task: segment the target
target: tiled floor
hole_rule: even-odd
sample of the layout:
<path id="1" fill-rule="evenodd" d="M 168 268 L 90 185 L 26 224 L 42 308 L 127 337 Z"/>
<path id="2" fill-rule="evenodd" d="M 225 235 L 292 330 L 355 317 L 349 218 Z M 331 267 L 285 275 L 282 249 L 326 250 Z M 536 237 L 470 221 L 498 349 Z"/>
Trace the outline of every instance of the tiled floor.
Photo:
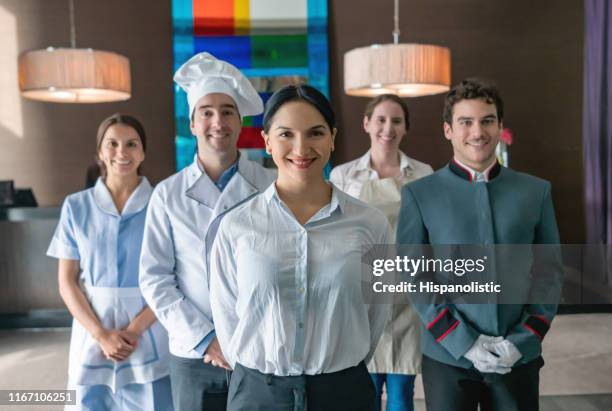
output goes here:
<path id="1" fill-rule="evenodd" d="M 541 411 L 577 411 L 612 410 L 612 314 L 580 314 L 558 316 L 545 340 L 544 349 L 544 356 L 546 363 L 541 373 Z M 42 331 L 22 330 L 0 330 L 0 389 L 64 389 L 66 382 L 69 330 L 65 329 L 47 329 Z M 416 389 L 415 410 L 425 410 L 420 380 Z M 23 406 L 8 407 L 0 405 L 1 411 L 27 411 Z M 63 407 L 44 407 L 45 411 L 61 410 Z"/>

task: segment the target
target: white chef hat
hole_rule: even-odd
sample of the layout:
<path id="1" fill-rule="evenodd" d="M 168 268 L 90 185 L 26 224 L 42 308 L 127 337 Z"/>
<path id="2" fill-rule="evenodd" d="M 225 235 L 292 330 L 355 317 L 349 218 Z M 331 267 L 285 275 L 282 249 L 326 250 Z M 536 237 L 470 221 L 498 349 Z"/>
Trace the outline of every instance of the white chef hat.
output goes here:
<path id="1" fill-rule="evenodd" d="M 217 59 L 205 51 L 192 57 L 179 68 L 174 75 L 174 81 L 187 93 L 190 116 L 192 115 L 200 98 L 212 93 L 223 93 L 233 98 L 241 116 L 251 116 L 261 114 L 264 108 L 261 98 L 247 78 L 234 66 L 224 61 Z"/>

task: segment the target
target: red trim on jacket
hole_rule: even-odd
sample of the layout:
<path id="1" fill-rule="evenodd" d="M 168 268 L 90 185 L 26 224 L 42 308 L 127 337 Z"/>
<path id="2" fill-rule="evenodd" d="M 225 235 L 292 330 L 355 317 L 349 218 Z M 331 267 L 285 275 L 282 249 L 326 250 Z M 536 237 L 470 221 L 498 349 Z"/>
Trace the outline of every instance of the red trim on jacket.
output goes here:
<path id="1" fill-rule="evenodd" d="M 459 325 L 460 321 L 458 320 L 457 320 L 456 321 L 446 332 L 436 339 L 436 342 L 439 343 L 452 331 Z"/>
<path id="2" fill-rule="evenodd" d="M 460 164 L 453 158 L 451 161 L 453 162 L 453 164 L 460 168 L 460 169 L 466 173 L 470 183 L 471 181 L 472 183 L 473 179 L 472 172 Z"/>
<path id="3" fill-rule="evenodd" d="M 540 315 L 535 315 L 534 313 L 533 317 L 537 318 L 543 322 L 544 322 L 549 328 L 551 324 L 549 320 L 548 320 L 544 317 Z"/>
<path id="4" fill-rule="evenodd" d="M 432 328 L 449 310 L 447 306 L 433 321 L 428 324 L 427 328 L 428 330 Z"/>
<path id="5" fill-rule="evenodd" d="M 524 327 L 528 329 L 530 331 L 541 341 L 543 340 L 543 337 L 537 331 L 527 324 L 524 324 Z"/>

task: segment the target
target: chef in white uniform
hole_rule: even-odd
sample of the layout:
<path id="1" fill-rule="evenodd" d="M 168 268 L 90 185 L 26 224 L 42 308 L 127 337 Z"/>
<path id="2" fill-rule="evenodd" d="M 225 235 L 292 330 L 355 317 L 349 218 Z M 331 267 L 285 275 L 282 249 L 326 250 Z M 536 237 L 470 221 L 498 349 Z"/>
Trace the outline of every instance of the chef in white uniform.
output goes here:
<path id="1" fill-rule="evenodd" d="M 400 150 L 399 145 L 409 128 L 409 113 L 406 103 L 396 95 L 386 94 L 372 99 L 367 106 L 364 114 L 363 125 L 371 140 L 371 149 L 360 158 L 338 166 L 331 171 L 330 179 L 337 187 L 351 195 L 381 210 L 386 215 L 395 235 L 401 200 L 401 186 L 432 173 L 432 167 L 409 157 Z M 392 316 L 386 326 L 374 356 L 368 365 L 377 391 L 377 410 L 380 410 L 383 384 L 386 388 L 387 396 L 387 411 L 413 411 L 414 376 L 420 372 L 421 353 L 420 348 L 420 321 L 411 306 L 404 304 L 404 300 L 393 305 Z"/>
<path id="2" fill-rule="evenodd" d="M 59 259 L 59 282 L 60 294 L 74 318 L 70 346 L 68 388 L 76 390 L 76 405 L 66 409 L 118 411 L 172 411 L 168 361 L 167 334 L 145 303 L 138 286 L 138 267 L 147 206 L 152 189 L 146 178 L 139 175 L 139 169 L 144 157 L 146 138 L 142 125 L 132 116 L 116 114 L 101 122 L 98 133 L 97 144 L 102 173 L 94 187 L 68 196 L 63 205 L 59 223 L 48 250 L 48 255 Z"/>
<path id="3" fill-rule="evenodd" d="M 266 189 L 274 179 L 274 173 L 240 155 L 236 147 L 243 117 L 260 114 L 263 110 L 262 100 L 245 76 L 233 66 L 206 53 L 201 53 L 193 57 L 177 70 L 173 80 L 187 92 L 190 115 L 190 128 L 197 141 L 197 152 L 191 165 L 160 183 L 154 190 L 148 211 L 140 267 L 140 286 L 145 298 L 169 334 L 170 364 L 174 404 L 177 411 L 225 410 L 228 384 L 228 367 L 217 341 L 210 305 L 209 290 L 209 255 L 220 221 L 228 211 Z"/>

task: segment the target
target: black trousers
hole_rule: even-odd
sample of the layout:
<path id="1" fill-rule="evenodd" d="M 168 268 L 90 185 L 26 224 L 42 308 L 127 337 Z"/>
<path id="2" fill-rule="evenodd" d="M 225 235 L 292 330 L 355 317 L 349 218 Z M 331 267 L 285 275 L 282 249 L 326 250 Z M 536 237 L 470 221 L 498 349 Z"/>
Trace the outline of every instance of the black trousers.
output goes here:
<path id="1" fill-rule="evenodd" d="M 256 370 L 250 369 L 237 364 L 231 377 L 228 399 L 228 411 L 235 411 L 375 411 L 375 389 L 364 362 L 358 365 L 338 372 L 308 376 L 298 376 L 280 377 L 269 374 L 263 374 Z"/>
<path id="2" fill-rule="evenodd" d="M 504 375 L 492 373 L 481 373 L 474 368 L 466 369 L 449 365 L 432 359 L 424 355 L 422 365 L 422 371 L 426 405 L 427 411 L 476 411 L 480 404 L 480 411 L 537 411 L 539 406 L 539 372 L 544 363 L 542 356 L 526 364 L 513 368 L 511 372 Z"/>
<path id="3" fill-rule="evenodd" d="M 179 357 L 170 355 L 170 376 L 173 401 L 175 411 L 226 411 L 229 376 L 229 372 L 221 368 L 204 363 L 202 359 L 192 359 Z"/>

